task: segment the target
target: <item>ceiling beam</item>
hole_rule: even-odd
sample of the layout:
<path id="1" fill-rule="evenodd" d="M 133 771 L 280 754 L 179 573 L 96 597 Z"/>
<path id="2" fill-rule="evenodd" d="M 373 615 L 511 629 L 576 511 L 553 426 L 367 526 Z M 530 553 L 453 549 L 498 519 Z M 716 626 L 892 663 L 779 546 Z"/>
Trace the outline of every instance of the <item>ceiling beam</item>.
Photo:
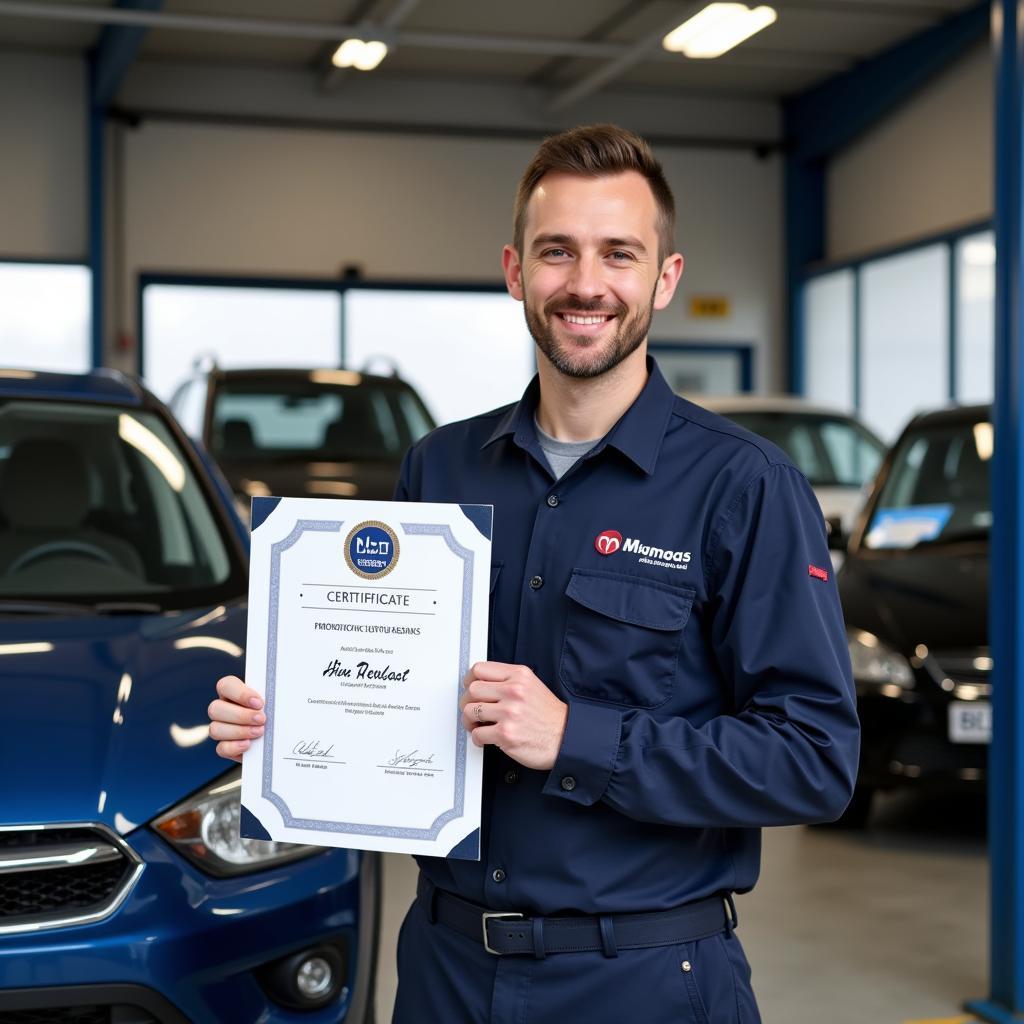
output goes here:
<path id="1" fill-rule="evenodd" d="M 607 83 L 622 75 L 653 55 L 663 53 L 661 42 L 667 33 L 687 20 L 705 6 L 703 2 L 690 3 L 673 14 L 672 18 L 663 22 L 657 29 L 626 48 L 616 57 L 553 96 L 547 105 L 548 112 L 556 112 L 591 95 Z"/>
<path id="2" fill-rule="evenodd" d="M 92 54 L 91 83 L 91 101 L 94 107 L 102 109 L 108 107 L 114 98 L 127 72 L 137 55 L 147 31 L 145 27 L 133 25 L 115 25 L 108 24 L 104 28 Z M 143 10 L 151 12 L 157 11 L 163 6 L 163 0 L 118 0 L 117 8 L 125 10 Z"/>

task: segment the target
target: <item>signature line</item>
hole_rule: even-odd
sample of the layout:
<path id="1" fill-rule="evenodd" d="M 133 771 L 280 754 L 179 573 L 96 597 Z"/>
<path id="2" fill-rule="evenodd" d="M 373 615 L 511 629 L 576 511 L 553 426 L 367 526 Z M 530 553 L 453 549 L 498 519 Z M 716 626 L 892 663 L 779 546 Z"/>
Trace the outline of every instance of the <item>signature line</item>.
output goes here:
<path id="1" fill-rule="evenodd" d="M 318 757 L 285 757 L 284 760 L 304 762 L 312 762 L 316 761 L 328 763 L 346 764 L 348 762 L 333 759 Z"/>

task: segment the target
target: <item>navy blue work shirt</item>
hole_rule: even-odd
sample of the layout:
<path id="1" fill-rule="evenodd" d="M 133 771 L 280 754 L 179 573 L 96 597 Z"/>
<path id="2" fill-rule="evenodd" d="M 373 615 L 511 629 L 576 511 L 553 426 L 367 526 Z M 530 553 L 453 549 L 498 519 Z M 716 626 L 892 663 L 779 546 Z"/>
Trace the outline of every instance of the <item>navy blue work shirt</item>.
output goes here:
<path id="1" fill-rule="evenodd" d="M 539 446 L 533 421 L 540 390 L 535 378 L 517 405 L 437 429 L 409 450 L 395 495 L 400 500 L 493 504 L 494 516 L 489 659 L 527 665 L 570 708 L 560 751 L 552 771 L 527 770 L 492 745 L 486 748 L 480 862 L 423 857 L 419 867 L 435 885 L 483 905 L 534 914 L 640 912 L 669 908 L 719 892 L 750 890 L 759 874 L 760 827 L 834 819 L 847 805 L 857 768 L 859 732 L 843 618 L 832 574 L 822 513 L 807 482 L 776 446 L 673 394 L 651 359 L 648 380 L 638 399 L 602 440 L 557 481 Z"/>

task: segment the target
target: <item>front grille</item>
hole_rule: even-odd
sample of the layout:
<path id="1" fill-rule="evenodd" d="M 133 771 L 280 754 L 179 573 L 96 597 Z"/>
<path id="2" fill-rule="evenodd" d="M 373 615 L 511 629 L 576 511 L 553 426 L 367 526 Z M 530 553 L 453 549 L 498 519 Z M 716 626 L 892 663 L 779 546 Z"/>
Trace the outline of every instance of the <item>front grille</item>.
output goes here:
<path id="1" fill-rule="evenodd" d="M 50 1008 L 4 1012 L 0 1009 L 0 1024 L 112 1024 L 111 1008 L 98 1006 L 80 1006 L 82 1007 Z"/>
<path id="2" fill-rule="evenodd" d="M 123 857 L 116 862 L 44 871 L 27 871 L 9 875 L 0 875 L 0 922 L 7 918 L 17 918 L 93 907 L 106 901 L 116 889 L 126 873 L 130 873 L 131 867 Z"/>
<path id="3" fill-rule="evenodd" d="M 61 826 L 37 828 L 0 828 L 0 934 L 37 930 L 95 921 L 105 917 L 120 905 L 141 870 L 141 861 L 120 838 L 102 826 Z M 0 1024 L 6 1024 L 6 1018 L 0 1015 Z"/>
<path id="4" fill-rule="evenodd" d="M 100 1005 L 55 1006 L 6 1011 L 0 1008 L 0 1024 L 159 1024 L 158 1019 L 141 1007 L 123 1004 L 113 1005 Z"/>

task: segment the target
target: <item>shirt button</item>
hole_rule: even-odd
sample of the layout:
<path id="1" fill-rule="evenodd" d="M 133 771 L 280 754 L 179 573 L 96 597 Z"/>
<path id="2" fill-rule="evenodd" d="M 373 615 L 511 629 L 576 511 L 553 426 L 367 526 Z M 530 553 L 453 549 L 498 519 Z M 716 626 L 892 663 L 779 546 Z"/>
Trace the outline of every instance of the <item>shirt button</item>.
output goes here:
<path id="1" fill-rule="evenodd" d="M 559 503 L 559 498 L 553 494 L 548 496 L 547 503 L 549 507 L 553 508 L 557 507 Z"/>
<path id="2" fill-rule="evenodd" d="M 515 769 L 509 769 L 504 776 L 504 781 L 508 784 L 515 784 L 518 780 L 518 775 Z"/>
<path id="3" fill-rule="evenodd" d="M 681 964 L 681 970 L 686 973 L 690 973 L 692 969 L 690 961 L 683 961 Z"/>
<path id="4" fill-rule="evenodd" d="M 574 790 L 576 786 L 576 780 L 571 776 L 562 777 L 560 784 L 562 789 L 567 792 L 570 792 Z"/>
<path id="5" fill-rule="evenodd" d="M 506 874 L 503 869 L 498 868 L 493 871 L 492 876 L 493 881 L 497 883 L 501 883 L 506 879 Z"/>
<path id="6" fill-rule="evenodd" d="M 543 585 L 543 579 L 540 575 L 535 575 L 530 579 L 529 584 L 530 588 L 534 590 L 539 590 Z"/>

